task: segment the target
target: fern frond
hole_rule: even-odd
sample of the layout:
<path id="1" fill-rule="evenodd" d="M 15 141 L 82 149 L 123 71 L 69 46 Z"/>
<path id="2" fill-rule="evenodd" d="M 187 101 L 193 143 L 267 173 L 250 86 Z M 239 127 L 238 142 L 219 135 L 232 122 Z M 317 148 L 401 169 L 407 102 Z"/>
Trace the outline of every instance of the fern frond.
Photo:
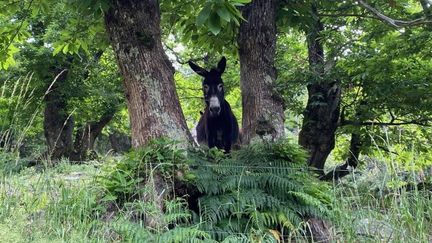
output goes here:
<path id="1" fill-rule="evenodd" d="M 209 234 L 208 233 L 201 230 L 196 227 L 185 227 L 187 228 L 179 227 L 175 227 L 175 228 L 165 232 L 158 237 L 157 238 L 157 242 L 166 243 L 173 243 L 194 242 L 207 242 L 211 239 Z"/>

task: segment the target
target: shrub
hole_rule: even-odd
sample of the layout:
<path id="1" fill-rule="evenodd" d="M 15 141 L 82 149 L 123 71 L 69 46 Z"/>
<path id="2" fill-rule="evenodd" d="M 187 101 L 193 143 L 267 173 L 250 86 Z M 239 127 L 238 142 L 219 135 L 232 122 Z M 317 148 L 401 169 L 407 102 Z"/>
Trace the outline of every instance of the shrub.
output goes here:
<path id="1" fill-rule="evenodd" d="M 114 200 L 119 203 L 123 203 L 132 201 L 147 188 L 143 187 L 147 178 L 155 173 L 161 173 L 163 177 L 167 180 L 173 179 L 177 171 L 186 169 L 186 162 L 185 151 L 178 148 L 175 142 L 164 139 L 152 140 L 148 145 L 139 150 L 135 150 L 125 155 L 123 159 L 119 161 L 109 161 L 102 169 L 101 175 L 97 177 L 97 181 L 106 191 L 107 199 Z"/>
<path id="2" fill-rule="evenodd" d="M 105 191 L 104 201 L 116 202 L 119 209 L 127 211 L 126 215 L 132 215 L 130 227 L 136 227 L 135 221 L 144 219 L 135 215 L 147 216 L 158 212 L 150 200 L 144 203 L 142 195 L 152 190 L 147 185 L 154 174 L 160 174 L 167 184 L 171 183 L 171 191 L 177 189 L 175 183 L 182 179 L 195 186 L 200 194 L 191 196 L 199 202 L 196 214 L 191 212 L 185 199 L 175 197 L 173 192 L 164 202 L 164 215 L 160 216 L 165 226 L 152 231 L 146 230 L 134 234 L 120 225 L 119 232 L 129 232 L 125 237 L 131 240 L 141 239 L 140 235 L 152 235 L 153 239 L 165 242 L 180 242 L 184 239 L 193 239 L 197 241 L 213 239 L 234 242 L 241 240 L 258 241 L 279 238 L 283 235 L 294 233 L 303 226 L 302 222 L 311 217 L 326 217 L 329 210 L 328 206 L 331 202 L 329 188 L 324 182 L 320 182 L 306 166 L 306 155 L 303 150 L 285 140 L 272 144 L 256 144 L 245 147 L 228 155 L 217 149 L 204 150 L 199 148 L 193 148 L 187 151 L 177 148 L 175 143 L 165 140 L 154 140 L 145 147 L 127 155 L 123 160 L 105 165 L 102 174 L 96 179 Z"/>
<path id="3" fill-rule="evenodd" d="M 17 173 L 19 172 L 27 166 L 28 166 L 29 162 L 27 160 L 20 158 L 18 152 L 15 151 L 11 152 L 5 151 L 2 149 L 0 149 L 0 174 L 7 175 L 13 173 Z"/>
<path id="4" fill-rule="evenodd" d="M 306 155 L 304 150 L 284 140 L 273 144 L 254 144 L 243 148 L 227 156 L 216 150 L 211 150 L 207 152 L 198 150 L 190 155 L 196 166 L 194 172 L 196 176 L 196 185 L 203 195 L 199 200 L 201 221 L 201 228 L 211 233 L 215 239 L 221 240 L 239 233 L 249 235 L 254 241 L 263 237 L 275 237 L 279 234 L 291 233 L 298 229 L 304 219 L 311 217 L 326 217 L 329 210 L 327 205 L 331 204 L 329 186 L 323 182 L 319 181 L 306 167 Z"/>

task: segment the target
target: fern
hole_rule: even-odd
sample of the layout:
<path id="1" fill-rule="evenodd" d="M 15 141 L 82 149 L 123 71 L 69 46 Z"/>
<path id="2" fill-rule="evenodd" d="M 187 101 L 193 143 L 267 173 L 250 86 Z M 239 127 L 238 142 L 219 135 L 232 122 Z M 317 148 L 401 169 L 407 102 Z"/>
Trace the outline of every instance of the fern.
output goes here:
<path id="1" fill-rule="evenodd" d="M 97 181 L 104 190 L 106 201 L 115 201 L 127 220 L 114 224 L 114 228 L 124 241 L 139 242 L 212 242 L 216 241 L 229 242 L 277 242 L 282 237 L 280 232 L 292 232 L 303 226 L 302 221 L 309 217 L 325 217 L 330 213 L 328 206 L 332 200 L 329 196 L 329 186 L 317 179 L 306 166 L 306 155 L 304 151 L 286 141 L 270 144 L 253 144 L 227 155 L 216 149 L 205 150 L 194 148 L 186 152 L 175 148 L 175 144 L 162 140 L 150 143 L 147 147 L 129 154 L 122 160 L 104 165 L 103 171 Z M 146 229 L 138 216 L 133 223 L 127 215 L 146 215 L 152 213 L 152 205 L 148 205 L 141 201 L 139 196 L 146 192 L 145 182 L 156 169 L 167 182 L 172 181 L 175 171 L 181 171 L 192 176 L 190 180 L 201 193 L 198 199 L 199 212 L 190 212 L 186 199 L 180 198 L 172 198 L 164 203 L 163 227 L 151 230 Z"/>
<path id="2" fill-rule="evenodd" d="M 207 233 L 201 230 L 196 227 L 189 227 L 185 228 L 181 227 L 177 227 L 173 229 L 168 231 L 167 231 L 162 234 L 157 238 L 157 242 L 166 243 L 170 243 L 195 242 L 208 242 L 212 239 L 210 239 L 210 234 Z"/>
<path id="3" fill-rule="evenodd" d="M 257 144 L 251 145 L 234 152 L 229 157 L 212 149 L 206 153 L 199 150 L 194 150 L 189 153 L 190 162 L 196 177 L 196 185 L 203 195 L 199 200 L 202 221 L 201 228 L 206 231 L 217 232 L 211 235 L 217 240 L 230 240 L 235 238 L 232 234 L 245 234 L 240 237 L 242 240 L 244 235 L 251 236 L 258 232 L 270 232 L 267 230 L 279 229 L 288 232 L 296 230 L 305 218 L 312 217 L 327 217 L 329 210 L 328 205 L 330 204 L 329 191 L 329 186 L 319 181 L 306 167 L 306 155 L 304 151 L 286 141 L 273 144 Z M 266 237 L 272 238 L 272 234 L 265 233 Z"/>

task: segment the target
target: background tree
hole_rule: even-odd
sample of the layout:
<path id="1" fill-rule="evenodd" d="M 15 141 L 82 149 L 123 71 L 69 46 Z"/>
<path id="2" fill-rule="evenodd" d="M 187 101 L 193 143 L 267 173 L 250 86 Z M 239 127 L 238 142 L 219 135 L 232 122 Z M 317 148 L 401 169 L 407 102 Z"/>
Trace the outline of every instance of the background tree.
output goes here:
<path id="1" fill-rule="evenodd" d="M 183 141 L 189 140 L 190 135 L 183 115 L 181 111 L 180 106 L 175 88 L 173 76 L 174 70 L 164 52 L 161 41 L 159 2 L 155 1 L 114 1 L 105 14 L 105 23 L 110 40 L 115 52 L 123 78 L 131 123 L 132 143 L 134 147 L 142 146 L 152 138 L 164 136 Z M 147 23 L 144 27 L 143 23 Z"/>
<path id="2" fill-rule="evenodd" d="M 88 47 L 76 53 L 72 52 L 76 48 L 71 45 L 58 48 L 52 47 L 68 24 L 69 20 L 78 17 L 72 12 L 65 14 L 58 14 L 65 6 L 63 2 L 52 4 L 52 10 L 45 9 L 43 15 L 36 11 L 32 14 L 24 17 L 23 21 L 27 22 L 27 28 L 19 31 L 25 31 L 28 38 L 26 42 L 17 42 L 21 52 L 14 56 L 18 62 L 15 68 L 9 72 L 9 78 L 15 78 L 19 76 L 34 72 L 32 76 L 33 102 L 37 113 L 37 100 L 42 96 L 44 101 L 44 132 L 47 143 L 48 157 L 54 159 L 71 156 L 78 160 L 84 159 L 88 149 L 94 147 L 92 142 L 88 147 L 74 148 L 73 144 L 83 144 L 79 139 L 73 141 L 74 133 L 74 127 L 80 127 L 88 121 L 99 121 L 99 116 L 109 111 L 114 114 L 114 107 L 122 101 L 114 94 L 121 94 L 121 88 L 117 82 L 112 82 L 118 79 L 117 69 L 109 73 L 105 72 L 105 78 L 102 73 L 94 72 L 103 66 L 98 63 L 102 53 L 96 49 L 89 50 Z M 89 101 L 91 92 L 96 93 L 98 98 Z M 19 9 L 9 17 L 13 17 L 20 14 Z M 85 109 L 86 101 L 94 103 Z M 97 82 L 103 83 L 102 81 L 109 81 L 102 87 Z M 78 158 L 73 155 L 78 153 L 83 155 Z M 99 133 L 93 133 L 92 137 L 97 137 Z M 102 96 L 109 93 L 111 97 Z M 80 118 L 74 120 L 75 115 Z M 105 123 L 110 121 L 105 118 Z M 99 130 L 105 126 L 99 126 Z M 52 52 L 57 53 L 54 57 Z"/>
<path id="3" fill-rule="evenodd" d="M 240 85 L 241 83 L 243 113 L 242 118 L 242 138 L 244 143 L 249 143 L 255 136 L 266 137 L 270 140 L 274 141 L 284 136 L 284 111 L 281 98 L 274 86 L 277 77 L 274 65 L 276 44 L 276 17 L 278 1 L 254 1 L 242 8 L 242 13 L 245 19 L 240 25 L 238 40 L 241 76 Z"/>
<path id="4" fill-rule="evenodd" d="M 337 128 L 337 123 L 339 118 L 340 100 L 341 91 L 339 85 L 339 81 L 326 76 L 329 70 L 326 70 L 326 62 L 322 37 L 321 33 L 324 29 L 323 25 L 318 14 L 318 7 L 316 2 L 312 2 L 310 12 L 310 16 L 311 20 L 306 31 L 306 36 L 308 47 L 308 56 L 312 81 L 307 85 L 308 93 L 308 101 L 303 116 L 302 128 L 299 135 L 299 144 L 311 153 L 307 164 L 323 171 L 326 159 L 335 146 L 335 132 Z"/>
<path id="5" fill-rule="evenodd" d="M 426 26 L 425 22 L 421 26 L 419 21 L 412 25 L 407 25 L 411 31 L 395 31 L 394 26 L 376 25 L 380 18 L 370 13 L 368 9 L 345 3 L 338 5 L 315 1 L 314 5 L 319 7 L 315 12 L 315 18 L 304 19 L 308 14 L 303 5 L 297 5 L 291 2 L 293 8 L 298 10 L 296 14 L 291 13 L 288 23 L 304 30 L 309 30 L 314 26 L 310 20 L 319 20 L 321 24 L 321 30 L 317 39 L 318 55 L 314 55 L 320 64 L 315 67 L 319 71 L 306 72 L 303 66 L 293 72 L 297 77 L 290 76 L 291 82 L 301 84 L 301 79 L 311 87 L 322 84 L 326 80 L 338 81 L 333 88 L 343 89 L 341 98 L 342 112 L 342 117 L 332 116 L 332 132 L 325 135 L 326 125 L 314 130 L 323 134 L 325 139 L 320 141 L 317 137 L 310 138 L 311 143 L 319 144 L 324 141 L 332 141 L 336 135 L 336 128 L 342 125 L 344 127 L 338 130 L 339 136 L 345 133 L 352 134 L 351 150 L 345 154 L 350 162 L 357 161 L 357 155 L 361 150 L 365 151 L 373 145 L 370 136 L 381 136 L 383 130 L 375 126 L 372 130 L 360 125 L 405 125 L 415 123 L 422 125 L 422 121 L 426 121 L 428 116 L 420 110 L 422 106 L 417 111 L 404 107 L 404 115 L 400 114 L 396 115 L 397 106 L 409 103 L 410 98 L 415 102 L 426 104 L 424 93 L 414 83 L 426 83 L 415 78 L 407 76 L 407 72 L 416 75 L 422 71 L 408 72 L 406 67 L 401 69 L 405 65 L 413 66 L 410 61 L 401 61 L 398 67 L 388 67 L 382 63 L 394 65 L 397 59 L 407 57 L 417 52 L 413 46 L 421 47 L 426 42 L 418 41 L 419 46 L 411 45 L 410 51 L 401 51 L 408 47 L 390 44 L 391 40 L 405 44 L 411 38 L 425 41 L 429 38 L 419 29 Z M 411 2 L 406 5 L 396 3 L 389 8 L 387 3 L 382 3 L 379 8 L 404 10 L 398 15 L 394 15 L 396 19 L 412 19 L 423 16 L 422 10 L 418 2 Z M 312 107 L 324 109 L 332 106 L 327 103 L 326 93 L 318 93 L 314 96 L 308 93 L 308 103 L 306 112 Z M 366 100 L 361 98 L 364 94 L 365 77 L 374 73 L 376 78 L 386 80 L 381 83 L 377 81 L 368 81 L 367 87 L 372 88 L 366 96 Z M 300 143 L 305 134 L 313 132 L 313 124 L 304 123 L 300 137 Z M 306 38 L 309 48 L 309 63 L 311 60 L 311 47 L 312 33 L 306 31 Z M 412 70 L 419 68 L 424 70 L 427 64 L 421 61 Z M 374 110 L 388 118 L 387 122 L 382 122 L 384 117 L 372 115 Z M 332 148 L 328 146 L 323 146 L 319 149 L 326 149 L 325 154 L 329 154 Z M 325 115 L 321 114 L 314 117 L 319 120 L 325 121 Z M 347 118 L 357 120 L 357 126 L 352 127 L 353 121 L 346 122 Z M 346 64 L 351 58 L 356 59 L 349 68 Z M 319 166 L 323 168 L 325 161 L 322 156 Z M 365 117 L 370 115 L 378 120 L 372 121 Z M 409 95 L 410 91 L 419 95 L 414 97 Z M 397 74 L 397 70 L 403 71 L 404 75 Z M 358 70 L 354 76 L 351 68 Z M 405 90 L 406 86 L 410 86 L 411 91 Z M 413 37 L 421 33 L 422 37 Z M 413 84 L 412 86 L 404 84 L 404 82 Z M 357 84 L 363 87 L 358 90 Z M 395 12 L 384 13 L 390 15 Z M 393 82 L 399 84 L 388 85 Z M 326 57 L 320 54 L 327 53 Z M 359 66 L 363 61 L 365 65 Z M 309 117 L 305 114 L 304 119 Z M 388 82 L 393 79 L 397 81 Z M 388 45 L 389 49 L 384 48 Z M 332 87 L 328 86 L 329 91 Z M 311 115 L 319 114 L 316 112 Z"/>

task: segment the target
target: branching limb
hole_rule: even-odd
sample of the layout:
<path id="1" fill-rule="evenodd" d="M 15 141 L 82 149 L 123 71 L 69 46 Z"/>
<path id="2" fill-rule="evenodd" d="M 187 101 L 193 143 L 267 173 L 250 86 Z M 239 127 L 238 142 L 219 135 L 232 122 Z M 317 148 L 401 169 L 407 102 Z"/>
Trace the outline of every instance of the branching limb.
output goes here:
<path id="1" fill-rule="evenodd" d="M 361 6 L 369 11 L 379 19 L 393 27 L 398 28 L 414 26 L 432 23 L 432 21 L 428 20 L 425 17 L 412 20 L 400 20 L 391 18 L 385 15 L 362 0 L 356 0 L 357 3 Z"/>
<path id="2" fill-rule="evenodd" d="M 367 15 L 361 14 L 347 13 L 349 14 L 341 13 L 328 14 L 326 13 L 319 13 L 318 16 L 321 17 L 328 17 L 332 18 L 345 17 L 349 17 L 366 18 L 375 19 L 379 20 L 381 19 L 373 15 Z"/>

